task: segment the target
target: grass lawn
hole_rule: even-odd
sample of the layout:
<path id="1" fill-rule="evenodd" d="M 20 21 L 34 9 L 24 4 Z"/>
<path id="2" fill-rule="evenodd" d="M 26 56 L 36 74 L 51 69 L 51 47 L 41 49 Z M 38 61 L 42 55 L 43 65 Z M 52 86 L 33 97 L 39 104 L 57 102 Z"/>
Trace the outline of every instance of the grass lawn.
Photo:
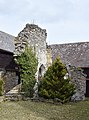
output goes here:
<path id="1" fill-rule="evenodd" d="M 56 105 L 49 103 L 36 102 L 28 101 L 9 102 L 1 102 L 0 105 L 0 120 L 89 120 L 89 100 L 87 101 L 80 102 L 74 103 L 70 103 L 63 105 Z"/>

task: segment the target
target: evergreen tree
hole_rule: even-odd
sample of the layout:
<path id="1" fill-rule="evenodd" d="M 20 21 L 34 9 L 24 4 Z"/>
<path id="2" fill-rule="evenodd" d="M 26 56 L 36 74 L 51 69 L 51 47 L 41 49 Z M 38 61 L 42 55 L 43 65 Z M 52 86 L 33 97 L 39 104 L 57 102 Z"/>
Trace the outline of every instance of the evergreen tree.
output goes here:
<path id="1" fill-rule="evenodd" d="M 58 98 L 62 104 L 63 103 L 64 103 L 70 100 L 71 97 L 74 93 L 75 88 L 73 84 L 70 82 L 70 78 L 69 77 L 66 79 L 64 79 L 65 74 L 66 76 L 67 71 L 65 65 L 61 63 L 63 62 L 60 61 L 60 58 L 57 58 L 52 65 L 52 66 L 49 67 L 45 74 L 40 86 L 39 87 L 39 96 L 49 99 L 53 99 Z"/>
<path id="2" fill-rule="evenodd" d="M 22 91 L 24 91 L 26 96 L 32 97 L 33 95 L 33 91 L 34 93 L 33 89 L 35 82 L 35 74 L 37 70 L 37 67 L 38 63 L 36 57 L 35 52 L 31 51 L 33 50 L 27 46 L 26 45 L 25 50 L 21 55 L 17 57 L 17 63 L 19 64 L 20 68 L 20 75 L 22 82 Z"/>

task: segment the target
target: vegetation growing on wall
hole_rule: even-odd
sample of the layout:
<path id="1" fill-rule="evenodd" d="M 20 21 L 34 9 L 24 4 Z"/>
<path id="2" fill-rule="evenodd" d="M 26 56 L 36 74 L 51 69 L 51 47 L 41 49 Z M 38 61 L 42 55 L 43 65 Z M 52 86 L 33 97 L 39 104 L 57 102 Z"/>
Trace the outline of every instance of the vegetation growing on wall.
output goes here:
<path id="1" fill-rule="evenodd" d="M 4 95 L 3 94 L 3 80 L 0 80 L 0 96 Z"/>
<path id="2" fill-rule="evenodd" d="M 35 52 L 31 51 L 33 50 L 27 46 L 26 45 L 25 50 L 21 55 L 17 57 L 17 63 L 19 64 L 20 68 L 20 74 L 22 82 L 22 91 L 24 91 L 26 96 L 32 97 L 33 95 L 33 89 L 35 82 L 35 74 L 37 70 L 37 67 L 38 63 L 36 57 Z"/>
<path id="3" fill-rule="evenodd" d="M 57 98 L 61 103 L 64 103 L 70 100 L 71 97 L 74 93 L 75 88 L 73 84 L 71 82 L 70 84 L 70 79 L 69 77 L 65 79 L 64 78 L 65 74 L 66 76 L 67 71 L 65 65 L 61 63 L 63 62 L 60 61 L 60 58 L 57 58 L 52 65 L 52 66 L 49 67 L 45 74 L 41 84 L 39 88 L 39 95 L 42 97 L 49 99 L 53 99 Z"/>

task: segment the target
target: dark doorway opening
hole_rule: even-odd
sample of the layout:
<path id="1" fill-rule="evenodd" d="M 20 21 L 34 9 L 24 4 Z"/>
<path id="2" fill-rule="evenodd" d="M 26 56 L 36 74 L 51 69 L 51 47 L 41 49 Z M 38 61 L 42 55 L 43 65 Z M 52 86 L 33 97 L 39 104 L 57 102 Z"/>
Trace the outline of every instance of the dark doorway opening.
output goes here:
<path id="1" fill-rule="evenodd" d="M 38 76 L 38 80 L 41 80 L 44 74 L 45 70 L 45 66 L 42 64 L 39 69 Z"/>
<path id="2" fill-rule="evenodd" d="M 89 97 L 89 68 L 82 68 L 84 71 L 83 70 L 84 74 L 88 75 L 86 77 L 86 92 L 85 96 L 88 97 Z"/>
<path id="3" fill-rule="evenodd" d="M 21 83 L 20 72 L 17 71 L 16 74 L 18 77 L 18 84 L 20 84 Z"/>
<path id="4" fill-rule="evenodd" d="M 88 97 L 89 97 L 89 80 L 86 80 L 86 92 L 85 96 Z"/>

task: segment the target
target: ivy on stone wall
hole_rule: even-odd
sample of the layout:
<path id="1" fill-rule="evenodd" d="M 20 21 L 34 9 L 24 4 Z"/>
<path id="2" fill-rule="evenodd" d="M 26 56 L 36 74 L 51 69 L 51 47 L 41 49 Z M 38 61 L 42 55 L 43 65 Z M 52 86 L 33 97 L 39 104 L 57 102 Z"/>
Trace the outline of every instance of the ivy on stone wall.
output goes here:
<path id="1" fill-rule="evenodd" d="M 26 96 L 32 97 L 33 95 L 33 89 L 35 82 L 35 74 L 37 70 L 38 61 L 37 63 L 37 61 L 35 51 L 34 53 L 32 49 L 27 46 L 29 45 L 26 45 L 25 50 L 19 57 L 18 55 L 16 59 L 18 64 L 19 64 L 20 68 L 20 75 L 22 82 L 22 91 L 24 91 Z"/>

